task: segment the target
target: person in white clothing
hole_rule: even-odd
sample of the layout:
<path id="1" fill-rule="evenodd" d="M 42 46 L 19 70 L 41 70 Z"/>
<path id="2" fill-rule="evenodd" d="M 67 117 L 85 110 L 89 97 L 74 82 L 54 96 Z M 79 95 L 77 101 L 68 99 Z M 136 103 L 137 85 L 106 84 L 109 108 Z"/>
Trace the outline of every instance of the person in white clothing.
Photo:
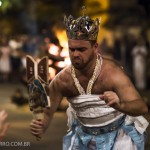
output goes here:
<path id="1" fill-rule="evenodd" d="M 1 79 L 0 80 L 5 82 L 6 81 L 10 80 L 9 79 L 10 74 L 11 70 L 10 58 L 10 54 L 11 52 L 10 47 L 6 44 L 2 44 L 0 47 L 0 75 Z"/>
<path id="2" fill-rule="evenodd" d="M 148 53 L 147 50 L 146 46 L 144 45 L 144 41 L 141 39 L 139 39 L 137 45 L 133 48 L 132 52 L 133 60 L 133 71 L 135 82 L 136 87 L 140 90 L 144 90 L 146 87 L 146 57 Z"/>

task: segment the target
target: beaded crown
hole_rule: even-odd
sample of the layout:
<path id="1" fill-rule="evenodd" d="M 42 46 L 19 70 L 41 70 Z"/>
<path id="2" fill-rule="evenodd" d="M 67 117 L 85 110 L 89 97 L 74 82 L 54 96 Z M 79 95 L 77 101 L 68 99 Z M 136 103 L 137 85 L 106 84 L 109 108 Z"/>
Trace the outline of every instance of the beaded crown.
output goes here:
<path id="1" fill-rule="evenodd" d="M 78 17 L 80 18 L 74 19 L 71 15 L 67 18 L 65 15 L 64 20 L 64 21 L 66 29 L 66 31 L 68 39 L 83 40 L 97 40 L 97 36 L 99 31 L 100 20 L 97 18 L 94 20 L 92 20 L 88 15 L 87 17 L 84 13 L 85 8 L 81 8 L 84 9 L 83 12 L 83 16 Z"/>

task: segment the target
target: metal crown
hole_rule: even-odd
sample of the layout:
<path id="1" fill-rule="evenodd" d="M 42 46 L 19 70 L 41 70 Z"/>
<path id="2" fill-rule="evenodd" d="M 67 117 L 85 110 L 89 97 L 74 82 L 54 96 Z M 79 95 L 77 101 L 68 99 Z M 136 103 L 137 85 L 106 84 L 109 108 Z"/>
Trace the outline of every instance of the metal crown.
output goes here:
<path id="1" fill-rule="evenodd" d="M 65 15 L 64 20 L 64 21 L 66 29 L 66 31 L 68 39 L 83 40 L 97 40 L 97 36 L 99 31 L 100 20 L 97 18 L 94 20 L 92 20 L 89 16 L 85 16 L 85 9 L 86 11 L 85 7 L 82 7 L 83 11 L 83 16 L 81 16 L 75 20 L 71 15 L 67 18 Z"/>

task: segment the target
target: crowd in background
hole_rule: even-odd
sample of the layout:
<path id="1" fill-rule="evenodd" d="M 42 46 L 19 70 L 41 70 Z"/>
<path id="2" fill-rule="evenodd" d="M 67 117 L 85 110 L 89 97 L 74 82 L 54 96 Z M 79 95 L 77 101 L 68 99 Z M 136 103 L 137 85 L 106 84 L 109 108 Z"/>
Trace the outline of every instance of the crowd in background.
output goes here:
<path id="1" fill-rule="evenodd" d="M 58 55 L 56 56 L 52 54 L 49 53 L 49 47 L 52 43 L 58 47 L 60 52 L 62 48 L 59 44 L 58 40 L 55 38 L 51 39 L 47 36 L 43 37 L 39 36 L 34 36 L 20 35 L 18 36 L 12 37 L 8 39 L 5 35 L 0 42 L 0 84 L 8 83 L 11 84 L 16 84 L 21 83 L 26 88 L 28 93 L 28 88 L 26 80 L 26 55 L 30 55 L 36 59 L 44 57 L 42 56 L 47 56 L 52 60 L 50 64 L 51 67 L 55 67 L 56 73 L 57 73 L 62 69 L 58 67 L 53 64 L 57 61 L 63 61 L 64 59 Z M 25 97 L 24 92 L 20 89 L 17 88 L 14 93 L 11 97 L 11 101 L 19 106 L 21 106 L 29 102 L 28 101 L 27 97 Z"/>
<path id="2" fill-rule="evenodd" d="M 116 38 L 115 37 L 113 46 L 111 48 L 108 44 L 107 39 L 103 39 L 103 40 L 100 45 L 100 49 L 101 53 L 107 57 L 111 58 L 116 60 L 116 64 L 117 63 L 123 67 L 125 71 L 129 76 L 135 85 L 138 90 L 145 90 L 150 88 L 150 70 L 148 67 L 150 64 L 150 55 L 149 51 L 150 47 L 148 40 L 147 40 L 142 37 L 135 38 L 133 35 L 126 35 L 121 38 Z"/>
<path id="3" fill-rule="evenodd" d="M 30 55 L 34 57 L 35 58 L 40 58 L 43 56 L 48 55 L 51 60 L 56 61 L 63 60 L 63 58 L 50 55 L 48 52 L 48 48 L 50 43 L 52 43 L 60 47 L 61 51 L 61 47 L 57 39 L 52 40 L 48 37 L 32 36 L 23 35 L 19 35 L 19 36 L 12 37 L 8 39 L 4 38 L 1 39 L 3 39 L 0 43 L 0 83 L 13 83 L 20 82 L 24 84 L 26 84 L 25 74 L 26 63 L 25 58 L 26 60 L 26 55 Z M 150 88 L 148 83 L 150 83 L 150 72 L 148 68 L 148 64 L 150 64 L 149 44 L 145 39 L 141 38 L 137 39 L 130 35 L 129 36 L 125 36 L 121 38 L 118 38 L 114 39 L 114 44 L 110 47 L 108 44 L 107 39 L 104 38 L 100 44 L 99 45 L 99 50 L 101 54 L 105 56 L 103 57 L 108 57 L 114 59 L 120 63 L 124 68 L 127 72 L 139 90 L 144 90 L 148 88 Z M 58 73 L 61 69 L 56 68 Z M 55 67 L 57 66 L 53 66 L 51 67 Z"/>
<path id="4" fill-rule="evenodd" d="M 13 83 L 16 82 L 24 81 L 26 64 L 26 55 L 30 55 L 34 57 L 36 60 L 36 58 L 40 58 L 46 55 L 48 55 L 48 46 L 51 42 L 49 38 L 47 37 L 41 38 L 43 37 L 37 36 L 31 36 L 24 35 L 20 36 L 16 36 L 9 39 L 3 38 L 3 41 L 0 42 L 0 83 L 13 82 Z M 58 45 L 58 41 L 56 44 Z"/>

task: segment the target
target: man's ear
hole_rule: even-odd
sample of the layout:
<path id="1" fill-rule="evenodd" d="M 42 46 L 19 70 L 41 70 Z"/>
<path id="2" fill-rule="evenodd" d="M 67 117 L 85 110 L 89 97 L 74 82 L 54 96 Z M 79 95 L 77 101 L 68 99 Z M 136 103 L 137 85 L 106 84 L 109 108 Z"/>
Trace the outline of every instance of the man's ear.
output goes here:
<path id="1" fill-rule="evenodd" d="M 99 51 L 98 50 L 98 45 L 97 41 L 94 45 L 95 52 Z"/>

